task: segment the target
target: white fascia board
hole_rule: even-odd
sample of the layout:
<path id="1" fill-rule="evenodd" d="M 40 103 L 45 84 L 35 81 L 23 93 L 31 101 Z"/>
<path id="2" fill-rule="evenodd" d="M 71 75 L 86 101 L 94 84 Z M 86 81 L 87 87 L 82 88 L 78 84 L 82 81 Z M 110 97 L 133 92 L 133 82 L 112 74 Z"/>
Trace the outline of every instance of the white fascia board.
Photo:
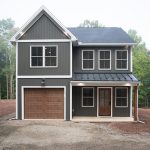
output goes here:
<path id="1" fill-rule="evenodd" d="M 137 44 L 135 43 L 85 43 L 79 42 L 79 46 L 132 46 Z"/>
<path id="2" fill-rule="evenodd" d="M 18 42 L 22 43 L 25 42 L 30 42 L 34 43 L 39 42 L 37 43 L 44 42 L 50 42 L 48 43 L 53 42 L 69 42 L 72 40 L 68 39 L 39 39 L 35 40 L 16 40 L 16 42 L 20 43 Z"/>
<path id="3" fill-rule="evenodd" d="M 120 81 L 71 81 L 72 86 L 136 86 L 140 83 L 137 82 L 134 82 Z"/>
<path id="4" fill-rule="evenodd" d="M 10 42 L 17 42 L 15 41 L 19 39 L 18 38 L 19 38 L 25 33 L 21 32 L 32 22 L 34 18 L 38 16 L 41 12 L 42 11 L 44 10 L 56 23 L 60 26 L 64 34 L 67 36 L 69 35 L 70 36 L 72 41 L 76 41 L 77 39 L 63 24 L 48 10 L 45 6 L 41 6 L 33 15 L 20 29 L 10 40 Z M 16 38 L 20 33 L 20 36 L 16 39 Z M 30 28 L 29 26 L 28 28 Z"/>
<path id="5" fill-rule="evenodd" d="M 23 76 L 25 75 L 23 75 L 19 76 L 21 75 L 17 76 L 17 78 L 23 79 L 27 78 L 28 79 L 33 78 L 31 79 L 36 78 L 34 79 L 39 78 L 48 78 L 46 79 L 53 78 L 57 78 L 55 79 L 60 78 L 72 78 L 72 76 L 70 75 L 51 75 L 47 76 L 49 75 L 45 76 L 45 75 L 40 76 L 36 75 L 38 76 L 32 75 L 34 76 L 28 75 Z"/>

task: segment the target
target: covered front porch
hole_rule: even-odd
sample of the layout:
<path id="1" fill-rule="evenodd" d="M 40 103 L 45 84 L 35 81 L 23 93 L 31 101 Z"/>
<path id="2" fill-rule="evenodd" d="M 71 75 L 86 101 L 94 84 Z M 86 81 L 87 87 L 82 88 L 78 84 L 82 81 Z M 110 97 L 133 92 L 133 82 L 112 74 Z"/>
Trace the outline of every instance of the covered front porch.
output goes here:
<path id="1" fill-rule="evenodd" d="M 72 121 L 76 121 L 101 122 L 105 122 L 122 121 L 120 122 L 127 121 L 133 121 L 133 120 L 137 121 L 138 119 L 138 80 L 134 81 L 132 77 L 132 81 L 101 81 L 71 81 L 70 88 L 71 93 L 70 97 L 71 101 L 70 108 L 71 112 L 70 117 Z M 132 111 L 132 107 L 134 108 Z"/>

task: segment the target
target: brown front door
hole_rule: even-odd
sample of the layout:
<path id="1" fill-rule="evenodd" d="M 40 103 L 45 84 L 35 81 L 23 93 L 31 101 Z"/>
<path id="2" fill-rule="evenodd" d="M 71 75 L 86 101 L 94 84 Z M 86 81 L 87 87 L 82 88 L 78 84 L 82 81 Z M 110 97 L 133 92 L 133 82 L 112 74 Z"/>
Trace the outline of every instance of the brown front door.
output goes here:
<path id="1" fill-rule="evenodd" d="M 99 88 L 99 116 L 111 116 L 111 88 Z"/>

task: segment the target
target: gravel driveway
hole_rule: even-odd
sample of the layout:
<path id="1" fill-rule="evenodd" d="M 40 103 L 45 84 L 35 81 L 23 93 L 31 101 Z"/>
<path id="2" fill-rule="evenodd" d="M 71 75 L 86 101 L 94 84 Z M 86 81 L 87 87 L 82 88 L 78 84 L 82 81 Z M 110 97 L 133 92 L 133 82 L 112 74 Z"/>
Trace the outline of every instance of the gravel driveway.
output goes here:
<path id="1" fill-rule="evenodd" d="M 94 123 L 80 122 L 80 123 L 61 121 L 39 120 L 34 121 L 28 120 L 18 121 L 20 120 L 7 120 L 7 118 L 3 118 L 5 119 L 0 120 L 0 150 L 57 150 L 108 150 L 106 149 L 115 150 L 149 150 L 150 146 L 150 133 L 131 134 L 123 133 L 118 130 L 111 128 L 110 123 Z"/>

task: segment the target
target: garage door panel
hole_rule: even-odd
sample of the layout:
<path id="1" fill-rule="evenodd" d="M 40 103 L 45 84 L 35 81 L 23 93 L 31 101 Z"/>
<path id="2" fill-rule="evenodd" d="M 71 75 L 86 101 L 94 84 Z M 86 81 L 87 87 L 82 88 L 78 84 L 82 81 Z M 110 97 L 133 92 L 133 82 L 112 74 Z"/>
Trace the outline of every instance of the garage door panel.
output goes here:
<path id="1" fill-rule="evenodd" d="M 53 89 L 47 88 L 32 88 L 30 89 L 25 89 L 24 92 L 25 98 L 24 102 L 25 106 L 24 113 L 25 114 L 24 118 L 27 119 L 63 119 L 64 117 L 64 89 L 60 88 L 51 88 Z"/>

